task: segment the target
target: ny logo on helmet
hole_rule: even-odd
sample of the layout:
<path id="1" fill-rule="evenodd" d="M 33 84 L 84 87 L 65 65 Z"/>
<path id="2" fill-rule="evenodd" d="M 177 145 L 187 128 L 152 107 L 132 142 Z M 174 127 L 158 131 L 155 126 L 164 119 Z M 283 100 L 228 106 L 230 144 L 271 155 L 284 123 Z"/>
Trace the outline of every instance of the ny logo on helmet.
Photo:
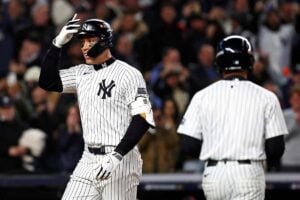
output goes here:
<path id="1" fill-rule="evenodd" d="M 111 94 L 112 90 L 115 86 L 115 82 L 113 80 L 109 83 L 110 84 L 106 86 L 106 82 L 105 84 L 106 79 L 103 79 L 102 82 L 99 83 L 99 90 L 97 94 L 99 97 L 102 93 L 102 97 L 100 98 L 105 99 L 107 98 L 105 97 L 111 97 Z"/>

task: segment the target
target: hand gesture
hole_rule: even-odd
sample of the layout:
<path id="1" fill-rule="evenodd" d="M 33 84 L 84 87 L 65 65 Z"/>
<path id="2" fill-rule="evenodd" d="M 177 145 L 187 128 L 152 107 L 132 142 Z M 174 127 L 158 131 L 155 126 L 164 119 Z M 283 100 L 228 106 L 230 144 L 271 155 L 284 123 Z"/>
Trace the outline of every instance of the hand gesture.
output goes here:
<path id="1" fill-rule="evenodd" d="M 94 172 L 97 180 L 103 180 L 108 179 L 115 170 L 120 163 L 123 157 L 123 156 L 118 153 L 114 151 L 112 152 L 107 154 L 101 159 L 101 163 L 100 166 L 98 165 L 94 168 Z"/>
<path id="2" fill-rule="evenodd" d="M 80 24 L 80 19 L 76 19 L 77 14 L 75 14 L 73 18 L 65 25 L 64 26 L 60 32 L 57 36 L 53 41 L 53 43 L 56 47 L 60 48 L 65 44 L 69 42 L 72 38 L 74 33 L 77 33 L 79 30 L 81 25 Z"/>

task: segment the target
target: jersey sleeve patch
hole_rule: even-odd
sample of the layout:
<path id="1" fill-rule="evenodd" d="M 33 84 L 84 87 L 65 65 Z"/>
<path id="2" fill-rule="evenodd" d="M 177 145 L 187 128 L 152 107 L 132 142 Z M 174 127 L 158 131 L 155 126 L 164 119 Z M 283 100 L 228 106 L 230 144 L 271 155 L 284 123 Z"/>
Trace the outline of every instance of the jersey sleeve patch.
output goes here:
<path id="1" fill-rule="evenodd" d="M 146 88 L 138 88 L 137 91 L 137 95 L 146 95 L 147 93 L 147 92 Z"/>

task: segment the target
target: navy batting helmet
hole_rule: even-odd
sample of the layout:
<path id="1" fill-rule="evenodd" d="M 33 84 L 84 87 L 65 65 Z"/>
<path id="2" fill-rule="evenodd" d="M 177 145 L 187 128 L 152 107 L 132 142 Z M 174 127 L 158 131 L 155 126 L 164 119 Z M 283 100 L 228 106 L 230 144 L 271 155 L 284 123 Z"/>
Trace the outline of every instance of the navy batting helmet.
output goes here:
<path id="1" fill-rule="evenodd" d="M 99 41 L 93 45 L 87 53 L 88 56 L 95 57 L 102 53 L 105 49 L 112 47 L 112 43 L 113 37 L 111 26 L 106 22 L 104 20 L 94 19 L 90 19 L 86 21 L 82 24 L 81 28 L 78 33 L 78 37 L 81 38 L 85 36 L 95 36 L 99 38 Z"/>
<path id="2" fill-rule="evenodd" d="M 225 38 L 219 43 L 217 47 L 216 60 L 216 64 L 219 71 L 226 71 L 243 70 L 243 69 L 247 70 L 251 70 L 254 62 L 253 49 L 251 43 L 245 38 L 241 36 L 233 35 Z"/>

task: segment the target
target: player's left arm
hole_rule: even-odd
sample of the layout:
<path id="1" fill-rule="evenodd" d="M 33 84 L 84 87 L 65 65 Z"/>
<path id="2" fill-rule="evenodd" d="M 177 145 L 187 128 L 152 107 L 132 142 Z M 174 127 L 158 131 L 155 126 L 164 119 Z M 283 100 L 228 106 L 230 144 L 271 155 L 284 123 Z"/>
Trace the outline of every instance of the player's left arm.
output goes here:
<path id="1" fill-rule="evenodd" d="M 273 137 L 266 140 L 265 147 L 266 154 L 267 160 L 267 166 L 268 170 L 271 170 L 274 166 L 275 168 L 279 166 L 280 160 L 284 153 L 285 149 L 284 136 L 282 135 L 278 135 L 280 136 Z"/>
<path id="2" fill-rule="evenodd" d="M 133 71 L 125 80 L 123 86 L 125 91 L 124 95 L 126 99 L 128 107 L 130 111 L 132 118 L 131 122 L 124 136 L 120 142 L 117 146 L 115 150 L 117 152 L 123 156 L 127 154 L 139 141 L 150 127 L 154 127 L 155 125 L 153 117 L 152 108 L 150 103 L 145 81 L 141 73 L 137 71 Z"/>
<path id="3" fill-rule="evenodd" d="M 279 163 L 282 156 L 285 150 L 285 146 L 284 137 L 285 134 L 288 134 L 288 132 L 280 104 L 277 97 L 276 96 L 272 94 L 268 103 L 266 107 L 265 118 L 266 125 L 265 132 L 266 141 L 265 144 L 265 148 L 267 160 L 268 167 L 269 169 L 276 166 Z"/>
<path id="4" fill-rule="evenodd" d="M 107 154 L 102 163 L 99 171 L 96 176 L 99 179 L 105 179 L 109 178 L 111 174 L 117 167 L 121 161 L 124 156 L 137 145 L 137 144 L 149 128 L 150 127 L 155 127 L 152 110 L 147 91 L 145 82 L 141 74 L 136 74 L 130 81 L 130 83 L 127 82 L 127 86 L 125 90 L 125 94 L 132 117 L 130 124 L 125 134 L 113 152 Z"/>

